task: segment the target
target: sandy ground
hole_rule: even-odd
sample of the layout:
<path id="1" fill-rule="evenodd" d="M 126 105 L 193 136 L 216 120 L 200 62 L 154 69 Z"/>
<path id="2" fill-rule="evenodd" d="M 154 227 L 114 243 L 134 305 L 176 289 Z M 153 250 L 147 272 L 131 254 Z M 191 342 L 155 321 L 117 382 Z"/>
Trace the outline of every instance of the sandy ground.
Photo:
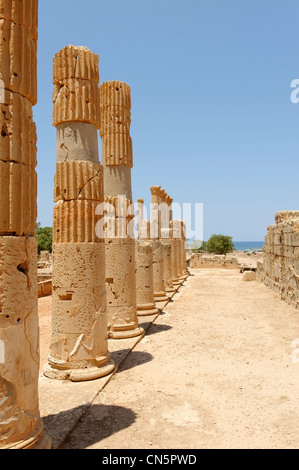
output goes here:
<path id="1" fill-rule="evenodd" d="M 98 396 L 65 442 L 64 449 L 175 449 L 248 448 L 299 448 L 299 364 L 291 361 L 291 342 L 299 336 L 299 312 L 280 299 L 279 295 L 270 290 L 258 281 L 244 282 L 238 270 L 205 269 L 192 271 L 192 275 L 163 313 L 150 328 L 146 336 L 129 355 L 117 373 Z M 46 361 L 47 351 L 50 338 L 50 312 L 51 297 L 39 300 L 40 308 L 41 342 L 42 363 Z"/>

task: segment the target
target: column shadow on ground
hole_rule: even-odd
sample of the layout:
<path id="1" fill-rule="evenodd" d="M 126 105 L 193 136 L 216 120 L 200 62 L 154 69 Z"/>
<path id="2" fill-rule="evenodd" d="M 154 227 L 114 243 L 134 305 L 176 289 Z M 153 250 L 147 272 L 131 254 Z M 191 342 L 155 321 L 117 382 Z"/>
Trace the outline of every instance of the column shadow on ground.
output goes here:
<path id="1" fill-rule="evenodd" d="M 67 426 L 68 421 L 72 419 L 74 413 L 80 413 L 81 417 L 79 418 L 75 427 L 68 435 L 62 443 L 55 442 L 55 438 L 53 438 L 53 448 L 66 449 L 84 449 L 102 441 L 104 439 L 132 425 L 136 419 L 136 414 L 130 409 L 118 406 L 112 406 L 100 404 L 94 404 L 90 406 L 83 405 L 75 409 L 68 410 L 54 415 L 50 415 L 43 418 L 45 428 L 51 437 L 51 430 L 58 426 Z"/>
<path id="2" fill-rule="evenodd" d="M 149 353 L 140 351 L 131 351 L 129 355 L 126 358 L 120 365 L 116 373 L 120 373 L 126 370 L 136 367 L 153 360 L 153 356 Z"/>
<path id="3" fill-rule="evenodd" d="M 168 331 L 171 329 L 172 329 L 172 327 L 168 325 L 158 324 L 153 323 L 147 331 L 146 336 L 147 336 L 151 335 Z"/>

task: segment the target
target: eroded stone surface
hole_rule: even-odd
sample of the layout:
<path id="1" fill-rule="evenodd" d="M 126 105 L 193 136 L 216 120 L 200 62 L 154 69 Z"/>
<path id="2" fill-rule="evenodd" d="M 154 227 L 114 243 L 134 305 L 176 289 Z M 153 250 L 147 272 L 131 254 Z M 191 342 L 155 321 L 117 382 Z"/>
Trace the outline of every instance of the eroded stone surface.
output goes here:
<path id="1" fill-rule="evenodd" d="M 130 88 L 126 83 L 115 81 L 103 83 L 100 87 L 100 100 L 101 118 L 100 135 L 102 139 L 102 156 L 104 165 L 108 167 L 118 166 L 122 164 L 129 168 L 133 168 L 133 157 L 132 140 L 130 135 L 131 115 L 131 95 Z"/>
<path id="2" fill-rule="evenodd" d="M 37 41 L 32 35 L 30 29 L 5 19 L 0 19 L 0 78 L 4 83 L 5 90 L 6 89 L 19 94 L 27 98 L 34 105 L 37 101 L 37 86 L 36 67 Z"/>
<path id="3" fill-rule="evenodd" d="M 36 201 L 37 187 L 37 177 L 35 169 L 32 167 L 22 165 L 21 163 L 7 162 L 0 161 L 0 196 L 1 200 L 0 223 L 0 234 L 23 236 L 23 235 L 29 235 L 33 236 L 35 233 L 35 223 L 37 215 L 37 205 Z"/>
<path id="4" fill-rule="evenodd" d="M 299 308 L 299 237 L 299 211 L 285 211 L 275 214 L 276 224 L 268 227 L 263 250 L 264 252 L 264 259 L 263 263 L 258 263 L 258 275 L 268 287 L 280 293 L 285 300 L 295 307 Z"/>
<path id="5" fill-rule="evenodd" d="M 136 280 L 137 309 L 138 316 L 154 315 L 158 313 L 158 310 L 155 305 L 153 278 L 153 251 L 151 243 L 139 241 L 140 242 L 136 242 L 136 267 L 137 271 Z"/>
<path id="6" fill-rule="evenodd" d="M 53 63 L 54 102 L 53 121 L 57 129 L 57 157 L 54 194 L 55 207 L 53 213 L 53 272 L 52 335 L 49 360 L 43 371 L 47 377 L 60 380 L 82 381 L 91 380 L 105 376 L 113 371 L 114 363 L 110 359 L 108 343 L 105 280 L 105 244 L 97 235 L 97 224 L 104 215 L 98 215 L 97 207 L 104 202 L 103 169 L 98 160 L 97 129 L 100 121 L 99 112 L 99 81 L 98 58 L 85 47 L 68 46 L 55 56 Z"/>

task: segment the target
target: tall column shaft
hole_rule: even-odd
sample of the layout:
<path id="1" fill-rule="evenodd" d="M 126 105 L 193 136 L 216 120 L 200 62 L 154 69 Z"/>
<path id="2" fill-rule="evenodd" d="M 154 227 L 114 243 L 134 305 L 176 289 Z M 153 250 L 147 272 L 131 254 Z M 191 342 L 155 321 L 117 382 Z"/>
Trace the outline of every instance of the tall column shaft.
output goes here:
<path id="1" fill-rule="evenodd" d="M 0 76 L 3 99 L 0 105 L 0 123 L 2 131 L 0 138 L 0 311 L 0 344 L 1 348 L 0 369 L 0 449 L 14 449 L 51 448 L 51 441 L 44 432 L 39 410 L 38 383 L 40 361 L 39 350 L 38 302 L 37 281 L 37 242 L 35 236 L 35 230 L 37 211 L 36 200 L 37 196 L 36 155 L 36 131 L 32 116 L 32 106 L 37 103 L 36 82 L 36 60 L 37 40 L 38 0 L 28 0 L 28 2 L 12 2 L 0 0 L 0 26 L 1 30 L 0 51 Z"/>
<path id="2" fill-rule="evenodd" d="M 136 262 L 137 276 L 136 281 L 137 303 L 137 312 L 138 316 L 145 316 L 156 315 L 159 311 L 155 305 L 153 278 L 153 250 L 150 242 L 137 241 L 136 246 Z"/>
<path id="3" fill-rule="evenodd" d="M 54 185 L 53 240 L 53 268 L 52 337 L 48 362 L 43 373 L 50 378 L 63 380 L 80 381 L 95 379 L 111 373 L 114 368 L 108 348 L 105 278 L 105 248 L 103 240 L 96 236 L 96 225 L 101 218 L 95 214 L 97 206 L 104 201 L 103 169 L 99 162 L 98 145 L 98 131 L 100 120 L 98 57 L 85 47 L 68 46 L 56 54 L 53 63 L 54 100 L 53 123 L 57 129 L 57 143 L 56 170 Z"/>
<path id="4" fill-rule="evenodd" d="M 101 119 L 100 134 L 102 141 L 102 162 L 104 169 L 104 188 L 105 200 L 114 211 L 115 225 L 114 236 L 106 235 L 105 240 L 106 272 L 107 306 L 109 336 L 114 339 L 119 339 L 133 337 L 144 334 L 144 330 L 138 325 L 136 287 L 135 246 L 135 238 L 125 230 L 126 233 L 120 233 L 119 226 L 127 228 L 132 221 L 134 216 L 127 213 L 123 214 L 118 214 L 118 208 L 123 198 L 127 207 L 132 203 L 131 171 L 133 164 L 132 140 L 130 136 L 131 114 L 131 93 L 130 88 L 127 84 L 118 81 L 104 82 L 100 87 L 100 97 Z"/>

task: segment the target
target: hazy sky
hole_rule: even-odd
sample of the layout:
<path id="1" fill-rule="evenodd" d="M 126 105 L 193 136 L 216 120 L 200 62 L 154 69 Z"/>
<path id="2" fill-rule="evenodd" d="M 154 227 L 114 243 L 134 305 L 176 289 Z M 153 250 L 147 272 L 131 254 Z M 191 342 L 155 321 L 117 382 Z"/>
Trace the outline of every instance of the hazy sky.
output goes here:
<path id="1" fill-rule="evenodd" d="M 151 185 L 160 185 L 179 203 L 204 203 L 204 238 L 208 239 L 211 234 L 220 233 L 232 236 L 235 241 L 263 240 L 268 226 L 274 222 L 274 215 L 278 210 L 299 210 L 299 105 L 291 102 L 291 82 L 299 76 L 299 0 L 128 0 L 124 1 L 78 0 L 39 0 L 38 82 L 38 105 L 33 109 L 38 135 L 38 220 L 44 225 L 52 225 L 53 195 L 53 179 L 55 171 L 55 129 L 52 125 L 52 61 L 55 54 L 68 44 L 86 46 L 100 57 L 100 81 L 119 80 L 130 84 L 132 96 L 132 124 L 131 131 L 134 153 L 134 167 L 132 171 L 134 200 L 142 196 L 149 205 Z"/>

